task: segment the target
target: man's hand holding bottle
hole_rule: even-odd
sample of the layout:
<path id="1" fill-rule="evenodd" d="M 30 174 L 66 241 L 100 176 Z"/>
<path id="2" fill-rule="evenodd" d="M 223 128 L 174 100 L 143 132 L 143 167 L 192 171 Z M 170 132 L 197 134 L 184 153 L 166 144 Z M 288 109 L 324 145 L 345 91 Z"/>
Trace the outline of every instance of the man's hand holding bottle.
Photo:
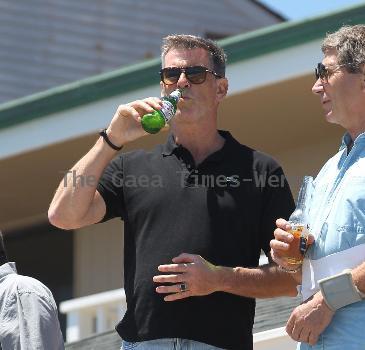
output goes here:
<path id="1" fill-rule="evenodd" d="M 271 240 L 270 244 L 271 248 L 271 256 L 274 262 L 278 264 L 284 270 L 288 272 L 299 272 L 300 268 L 302 264 L 302 261 L 299 261 L 295 264 L 289 262 L 288 259 L 289 252 L 293 250 L 292 245 L 294 244 L 299 251 L 298 243 L 292 232 L 292 225 L 287 221 L 281 218 L 276 221 L 277 228 L 274 232 L 275 239 Z M 306 243 L 307 247 L 314 243 L 314 237 L 311 233 L 306 238 Z"/>
<path id="2" fill-rule="evenodd" d="M 118 107 L 108 128 L 107 129 L 107 134 L 111 142 L 116 145 L 120 146 L 124 145 L 141 137 L 147 135 L 147 134 L 142 127 L 141 120 L 144 115 L 148 113 L 152 113 L 156 110 L 161 109 L 162 101 L 156 97 L 150 97 L 142 100 L 138 100 L 118 106 Z"/>
<path id="3" fill-rule="evenodd" d="M 314 243 L 314 237 L 309 234 L 308 228 L 309 216 L 308 218 L 309 209 L 313 192 L 313 177 L 309 176 L 304 176 L 302 184 L 299 193 L 296 207 L 294 211 L 290 216 L 289 220 L 279 219 L 276 222 L 277 228 L 274 233 L 276 239 L 271 241 L 271 254 L 274 261 L 285 271 L 289 273 L 295 273 L 299 271 L 303 261 L 305 253 L 310 244 Z"/>
<path id="4" fill-rule="evenodd" d="M 137 100 L 130 103 L 119 106 L 106 132 L 109 139 L 114 145 L 122 146 L 145 135 L 156 133 L 165 127 L 175 114 L 177 109 L 177 104 L 182 94 L 182 89 L 176 89 L 169 95 L 161 98 L 151 97 L 141 100 Z"/>

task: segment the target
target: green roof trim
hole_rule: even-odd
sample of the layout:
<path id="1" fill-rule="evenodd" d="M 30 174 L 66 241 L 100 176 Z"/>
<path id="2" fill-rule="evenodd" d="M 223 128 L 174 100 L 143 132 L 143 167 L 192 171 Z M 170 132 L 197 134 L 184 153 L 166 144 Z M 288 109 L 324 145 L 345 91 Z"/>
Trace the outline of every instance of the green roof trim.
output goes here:
<path id="1" fill-rule="evenodd" d="M 226 50 L 228 57 L 228 63 L 233 63 L 245 60 L 261 55 L 269 53 L 323 38 L 327 32 L 331 32 L 335 31 L 343 25 L 365 24 L 365 5 L 349 7 L 345 10 L 333 12 L 328 15 L 292 22 L 286 22 L 247 33 L 234 36 L 224 39 L 219 42 Z"/>
<path id="2" fill-rule="evenodd" d="M 110 97 L 122 94 L 159 83 L 158 72 L 160 68 L 160 59 L 157 58 L 140 63 L 65 85 L 50 89 L 46 91 L 8 102 L 0 105 L 0 130 L 17 124 L 46 116 L 50 114 L 59 112 Z M 228 56 L 228 64 L 246 60 L 261 55 L 277 51 L 314 40 L 323 38 L 326 32 L 334 31 L 344 24 L 358 24 L 365 23 L 365 5 L 358 5 L 326 15 L 301 21 L 282 23 L 262 29 L 224 39 L 220 41 Z"/>

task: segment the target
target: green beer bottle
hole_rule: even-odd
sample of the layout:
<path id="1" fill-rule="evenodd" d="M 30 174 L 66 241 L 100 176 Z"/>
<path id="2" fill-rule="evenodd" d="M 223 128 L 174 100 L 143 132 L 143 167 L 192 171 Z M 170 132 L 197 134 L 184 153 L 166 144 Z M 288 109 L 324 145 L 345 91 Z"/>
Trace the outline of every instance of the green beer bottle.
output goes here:
<path id="1" fill-rule="evenodd" d="M 147 114 L 142 117 L 141 123 L 144 130 L 150 134 L 154 134 L 160 131 L 172 118 L 176 114 L 177 104 L 182 94 L 182 89 L 175 89 L 170 95 L 162 97 L 162 107 L 160 110 L 156 110 L 152 113 Z"/>

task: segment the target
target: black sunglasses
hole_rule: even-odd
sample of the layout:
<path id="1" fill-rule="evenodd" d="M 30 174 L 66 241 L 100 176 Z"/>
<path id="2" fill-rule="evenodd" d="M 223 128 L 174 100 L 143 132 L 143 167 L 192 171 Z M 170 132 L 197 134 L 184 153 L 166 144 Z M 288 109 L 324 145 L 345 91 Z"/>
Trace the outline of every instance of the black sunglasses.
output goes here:
<path id="1" fill-rule="evenodd" d="M 200 84 L 204 83 L 206 79 L 207 73 L 213 74 L 215 78 L 223 78 L 219 74 L 203 66 L 192 66 L 188 67 L 169 67 L 161 69 L 159 73 L 160 73 L 161 80 L 164 84 L 169 85 L 175 84 L 179 79 L 182 73 L 185 73 L 187 79 L 190 83 L 195 84 Z"/>
<path id="2" fill-rule="evenodd" d="M 327 80 L 333 72 L 342 67 L 347 66 L 344 64 L 335 66 L 334 68 L 330 69 L 326 67 L 323 63 L 318 63 L 316 68 L 315 69 L 315 74 L 316 80 L 320 79 L 323 80 Z"/>

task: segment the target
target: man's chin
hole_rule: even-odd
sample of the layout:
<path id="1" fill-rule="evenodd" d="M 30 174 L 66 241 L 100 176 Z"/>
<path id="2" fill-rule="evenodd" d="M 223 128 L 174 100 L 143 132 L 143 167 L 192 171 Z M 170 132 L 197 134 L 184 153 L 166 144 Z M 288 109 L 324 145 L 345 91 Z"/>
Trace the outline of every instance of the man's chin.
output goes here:
<path id="1" fill-rule="evenodd" d="M 326 109 L 322 112 L 324 112 L 324 115 L 327 121 L 330 121 L 332 119 L 333 115 L 332 109 L 326 110 Z"/>
<path id="2" fill-rule="evenodd" d="M 326 113 L 325 114 L 325 118 L 328 123 L 337 124 L 338 124 L 338 123 L 332 111 L 332 110 Z"/>
<path id="3" fill-rule="evenodd" d="M 187 124 L 189 124 L 193 122 L 192 118 L 187 113 L 181 114 L 180 113 L 175 115 L 170 124 L 174 126 L 182 125 Z"/>

